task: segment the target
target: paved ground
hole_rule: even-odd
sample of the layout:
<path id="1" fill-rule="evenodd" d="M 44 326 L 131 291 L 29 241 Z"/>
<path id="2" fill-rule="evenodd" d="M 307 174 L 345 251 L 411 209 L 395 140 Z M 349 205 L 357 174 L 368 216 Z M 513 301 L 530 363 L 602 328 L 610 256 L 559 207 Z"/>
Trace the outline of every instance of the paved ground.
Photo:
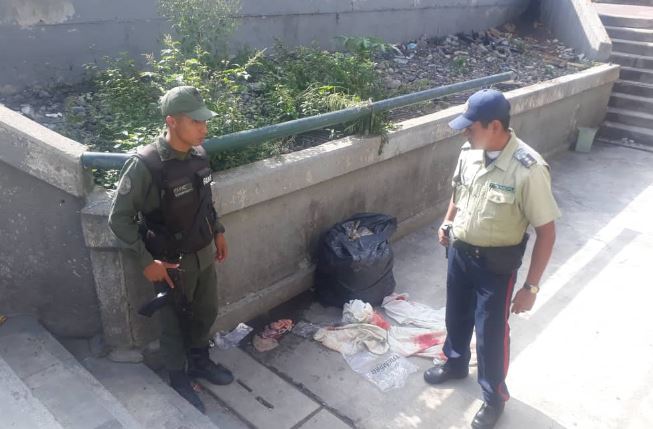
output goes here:
<path id="1" fill-rule="evenodd" d="M 653 428 L 653 325 L 649 317 L 653 290 L 649 269 L 653 254 L 653 153 L 612 146 L 595 146 L 590 154 L 566 153 L 552 160 L 555 193 L 564 215 L 558 224 L 558 238 L 553 258 L 535 308 L 528 316 L 512 317 L 512 355 L 508 384 L 512 395 L 499 428 Z M 248 350 L 249 354 L 272 371 L 261 376 L 251 375 L 256 372 L 242 350 L 234 350 L 223 356 L 241 377 L 250 379 L 247 386 L 254 399 L 273 374 L 285 383 L 275 391 L 268 388 L 263 397 L 282 406 L 281 417 L 268 407 L 252 407 L 245 396 L 228 404 L 243 418 L 261 428 L 289 427 L 304 428 L 465 428 L 481 403 L 475 370 L 468 380 L 438 388 L 425 385 L 420 372 L 412 375 L 403 389 L 384 393 L 350 370 L 339 354 L 325 349 L 315 342 L 289 334 L 277 350 L 262 354 Z M 408 236 L 395 244 L 398 290 L 409 292 L 412 298 L 439 308 L 444 305 L 445 262 L 443 249 L 436 245 L 434 226 Z M 298 317 L 316 322 L 338 318 L 339 312 L 306 303 Z M 423 370 L 431 365 L 427 359 L 411 358 Z M 301 396 L 287 396 L 285 389 L 297 389 Z M 216 394 L 226 396 L 227 391 L 217 389 Z M 523 268 L 519 281 L 526 275 Z"/>

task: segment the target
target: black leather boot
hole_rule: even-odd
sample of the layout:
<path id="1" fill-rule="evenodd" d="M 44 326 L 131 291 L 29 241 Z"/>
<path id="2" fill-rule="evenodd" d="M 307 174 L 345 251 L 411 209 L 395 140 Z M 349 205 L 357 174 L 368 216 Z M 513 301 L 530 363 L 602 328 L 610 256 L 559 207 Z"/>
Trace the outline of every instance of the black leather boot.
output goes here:
<path id="1" fill-rule="evenodd" d="M 436 366 L 425 371 L 424 376 L 425 381 L 430 384 L 440 384 L 446 381 L 454 379 L 461 379 L 467 377 L 469 373 L 468 367 L 462 369 L 454 368 L 449 365 L 445 364 Z"/>
<path id="2" fill-rule="evenodd" d="M 170 371 L 169 374 L 171 387 L 181 396 L 201 412 L 205 414 L 205 407 L 201 400 L 193 388 L 190 379 L 184 370 L 180 370 L 178 371 Z"/>
<path id="3" fill-rule="evenodd" d="M 214 363 L 210 358 L 208 347 L 204 348 L 191 348 L 188 361 L 188 369 L 187 373 L 189 377 L 196 378 L 203 378 L 217 385 L 227 385 L 233 382 L 234 378 L 232 373 L 226 368 L 219 364 Z"/>
<path id="4" fill-rule="evenodd" d="M 480 409 L 475 416 L 471 426 L 474 429 L 493 429 L 504 410 L 505 403 L 501 402 L 502 403 L 494 404 L 484 403 Z"/>

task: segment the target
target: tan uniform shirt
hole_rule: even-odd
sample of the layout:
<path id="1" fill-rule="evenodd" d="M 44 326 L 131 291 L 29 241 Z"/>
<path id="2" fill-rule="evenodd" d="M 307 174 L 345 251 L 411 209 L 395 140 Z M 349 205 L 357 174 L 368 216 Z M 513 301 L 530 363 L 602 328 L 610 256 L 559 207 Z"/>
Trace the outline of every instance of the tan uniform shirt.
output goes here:
<path id="1" fill-rule="evenodd" d="M 473 150 L 468 142 L 463 146 L 453 178 L 454 202 L 457 208 L 453 229 L 454 237 L 473 245 L 487 247 L 510 246 L 520 243 L 529 224 L 538 227 L 556 220 L 561 214 L 552 193 L 549 166 L 537 152 L 518 138 L 511 129 L 511 138 L 497 159 L 486 167 L 484 150 Z"/>

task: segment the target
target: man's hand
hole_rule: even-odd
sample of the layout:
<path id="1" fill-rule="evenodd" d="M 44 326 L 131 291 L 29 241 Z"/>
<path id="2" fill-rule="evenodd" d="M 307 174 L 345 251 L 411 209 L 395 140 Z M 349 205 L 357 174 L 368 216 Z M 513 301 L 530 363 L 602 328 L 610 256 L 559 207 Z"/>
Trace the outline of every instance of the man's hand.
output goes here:
<path id="1" fill-rule="evenodd" d="M 227 259 L 228 253 L 228 248 L 226 239 L 222 233 L 216 235 L 214 239 L 216 248 L 216 254 L 215 258 L 218 262 L 222 262 Z"/>
<path id="2" fill-rule="evenodd" d="M 517 293 L 514 298 L 512 302 L 513 303 L 512 307 L 511 312 L 515 314 L 519 314 L 528 311 L 532 309 L 536 299 L 536 295 L 526 288 L 521 288 Z"/>
<path id="3" fill-rule="evenodd" d="M 151 283 L 164 281 L 168 284 L 170 288 L 176 287 L 168 274 L 167 269 L 177 269 L 179 266 L 179 264 L 173 264 L 165 262 L 158 260 L 154 260 L 151 264 L 146 267 L 143 272 L 148 281 L 153 282 Z"/>
<path id="4" fill-rule="evenodd" d="M 452 223 L 450 222 L 444 222 L 440 227 L 438 230 L 438 237 L 439 243 L 443 246 L 448 247 L 449 245 L 449 237 L 446 236 L 444 228 L 448 226 L 451 227 Z"/>

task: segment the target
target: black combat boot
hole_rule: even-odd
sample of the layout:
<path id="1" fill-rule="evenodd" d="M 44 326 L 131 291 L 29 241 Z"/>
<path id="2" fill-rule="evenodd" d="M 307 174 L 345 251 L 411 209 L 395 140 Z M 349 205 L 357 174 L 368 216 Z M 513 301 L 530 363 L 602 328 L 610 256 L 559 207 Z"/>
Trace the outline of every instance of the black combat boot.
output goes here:
<path id="1" fill-rule="evenodd" d="M 468 367 L 461 368 L 455 368 L 445 363 L 446 364 L 439 365 L 429 369 L 424 373 L 424 378 L 427 383 L 432 384 L 440 384 L 453 379 L 461 379 L 467 377 L 469 373 Z"/>
<path id="2" fill-rule="evenodd" d="M 201 412 L 205 414 L 205 407 L 201 400 L 193 388 L 190 379 L 184 370 L 169 371 L 170 383 L 171 387 L 181 396 Z"/>
<path id="3" fill-rule="evenodd" d="M 209 356 L 209 350 L 207 346 L 206 348 L 191 348 L 188 361 L 188 368 L 187 375 L 193 378 L 203 378 L 217 385 L 227 385 L 233 382 L 234 378 L 232 372 L 221 365 L 214 363 Z"/>
<path id="4" fill-rule="evenodd" d="M 471 425 L 473 429 L 493 429 L 503 412 L 506 403 L 502 402 L 495 404 L 490 404 L 486 402 L 482 406 L 475 416 Z"/>

